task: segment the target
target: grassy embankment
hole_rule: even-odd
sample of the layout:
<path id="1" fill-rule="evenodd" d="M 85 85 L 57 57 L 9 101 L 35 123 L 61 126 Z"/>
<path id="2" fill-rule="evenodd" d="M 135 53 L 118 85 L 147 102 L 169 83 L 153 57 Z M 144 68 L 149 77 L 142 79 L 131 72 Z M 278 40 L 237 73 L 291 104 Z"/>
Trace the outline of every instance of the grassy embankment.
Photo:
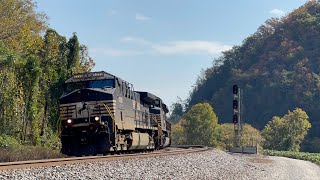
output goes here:
<path id="1" fill-rule="evenodd" d="M 279 156 L 291 158 L 303 160 L 309 161 L 314 163 L 320 165 L 320 153 L 312 153 L 300 152 L 284 151 L 266 150 L 265 150 L 262 152 L 266 155 L 273 156 Z"/>

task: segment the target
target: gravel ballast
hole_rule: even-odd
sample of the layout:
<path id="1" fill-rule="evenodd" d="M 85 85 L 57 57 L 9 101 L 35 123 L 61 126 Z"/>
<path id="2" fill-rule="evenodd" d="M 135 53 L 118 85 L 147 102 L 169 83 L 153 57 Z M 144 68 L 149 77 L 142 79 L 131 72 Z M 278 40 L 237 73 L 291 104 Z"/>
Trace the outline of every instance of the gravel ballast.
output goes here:
<path id="1" fill-rule="evenodd" d="M 203 152 L 186 154 L 162 156 L 145 158 L 126 159 L 120 160 L 86 163 L 47 167 L 42 167 L 23 169 L 0 171 L 0 179 L 185 179 L 221 179 L 225 180 L 232 179 L 269 179 L 274 177 L 278 179 L 289 177 L 285 175 L 283 177 L 279 171 L 286 171 L 281 168 L 285 162 L 277 163 L 277 158 L 264 157 L 259 155 L 251 155 L 231 154 L 218 150 L 210 150 Z M 294 172 L 290 172 L 294 180 Z M 316 164 L 314 168 L 320 168 Z M 302 174 L 298 178 L 305 177 Z M 275 177 L 274 172 L 277 172 Z M 320 176 L 314 178 L 320 178 Z"/>

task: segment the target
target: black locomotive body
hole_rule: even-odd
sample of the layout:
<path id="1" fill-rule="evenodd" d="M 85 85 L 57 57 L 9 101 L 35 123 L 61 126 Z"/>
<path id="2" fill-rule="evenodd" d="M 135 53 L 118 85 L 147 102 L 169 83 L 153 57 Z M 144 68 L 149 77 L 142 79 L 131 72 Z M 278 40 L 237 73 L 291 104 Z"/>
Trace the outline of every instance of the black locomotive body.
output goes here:
<path id="1" fill-rule="evenodd" d="M 76 74 L 65 82 L 65 91 L 60 100 L 61 139 L 62 147 L 62 153 L 68 155 L 77 155 L 104 154 L 109 152 L 139 150 L 149 150 L 162 148 L 171 145 L 170 133 L 171 125 L 166 119 L 167 107 L 160 98 L 150 93 L 134 91 L 133 85 L 111 74 L 103 72 L 91 72 L 80 74 Z"/>

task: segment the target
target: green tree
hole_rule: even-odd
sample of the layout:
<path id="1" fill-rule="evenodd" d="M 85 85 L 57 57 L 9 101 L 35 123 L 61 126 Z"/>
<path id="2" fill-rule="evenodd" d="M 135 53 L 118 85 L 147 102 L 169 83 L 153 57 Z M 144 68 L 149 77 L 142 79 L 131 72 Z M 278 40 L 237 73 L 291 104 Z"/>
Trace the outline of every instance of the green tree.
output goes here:
<path id="1" fill-rule="evenodd" d="M 297 107 L 294 111 L 290 111 L 282 118 L 278 117 L 274 117 L 265 127 L 262 132 L 262 134 L 266 141 L 265 142 L 264 147 L 270 149 L 278 150 L 299 151 L 300 149 L 300 145 L 304 139 L 308 131 L 311 127 L 308 116 L 305 111 Z"/>
<path id="2" fill-rule="evenodd" d="M 91 71 L 94 66 L 95 66 L 95 62 L 94 61 L 89 55 L 88 51 L 88 47 L 84 45 L 80 45 L 80 65 L 82 70 L 80 71 L 84 72 L 88 72 Z"/>
<path id="3" fill-rule="evenodd" d="M 201 103 L 194 105 L 185 115 L 186 122 L 185 127 L 187 142 L 191 144 L 206 145 L 213 146 L 217 146 L 218 142 L 218 119 L 213 110 L 213 109 L 210 104 L 206 103 Z"/>
<path id="4" fill-rule="evenodd" d="M 59 124 L 59 98 L 62 94 L 64 81 L 74 73 L 90 71 L 94 65 L 93 59 L 88 54 L 88 49 L 85 45 L 80 46 L 75 32 L 67 43 L 66 37 L 60 35 L 53 29 L 47 29 L 46 18 L 45 14 L 36 12 L 36 5 L 33 0 L 0 0 L 0 80 L 0 134 L 7 135 L 21 141 L 24 144 L 41 145 L 52 148 L 59 147 L 59 140 L 58 136 Z"/>
<path id="5" fill-rule="evenodd" d="M 66 45 L 66 46 L 68 49 L 68 53 L 67 58 L 68 56 L 67 63 L 67 67 L 68 71 L 70 68 L 70 75 L 72 74 L 79 73 L 80 63 L 80 46 L 77 35 L 76 33 L 73 33 L 73 35 L 69 40 Z"/>
<path id="6" fill-rule="evenodd" d="M 171 106 L 171 113 L 169 119 L 171 122 L 175 123 L 179 121 L 183 116 L 184 112 L 184 105 L 185 105 L 181 99 L 181 98 L 178 97 L 178 98 L 177 102 L 173 103 Z"/>
<path id="7" fill-rule="evenodd" d="M 13 136 L 17 135 L 21 129 L 20 130 L 21 126 L 20 126 L 22 118 L 24 101 L 23 100 L 23 93 L 21 90 L 21 86 L 19 76 L 19 70 L 24 68 L 20 64 L 21 59 L 14 53 L 8 50 L 8 49 L 4 44 L 0 42 L 0 80 L 1 78 L 0 85 L 0 134 L 4 133 Z"/>
<path id="8" fill-rule="evenodd" d="M 48 128 L 47 124 L 49 121 L 49 126 L 55 129 L 58 118 L 58 114 L 57 110 L 58 104 L 58 100 L 62 92 L 62 83 L 67 77 L 68 70 L 67 69 L 67 57 L 66 38 L 58 34 L 55 30 L 51 29 L 47 29 L 46 33 L 44 36 L 43 50 L 41 54 L 41 67 L 43 70 L 43 74 L 40 78 L 40 86 L 42 90 L 41 93 L 41 97 L 43 101 L 42 105 L 44 109 L 44 113 L 41 128 L 41 135 L 43 135 L 46 128 Z"/>
<path id="9" fill-rule="evenodd" d="M 39 59 L 36 58 L 38 57 L 29 57 L 26 66 L 26 80 L 25 89 L 26 87 L 27 100 L 26 109 L 28 121 L 27 121 L 30 125 L 31 129 L 30 130 L 31 138 L 32 136 L 31 140 L 34 145 L 39 145 L 40 143 L 40 138 L 39 117 L 39 82 L 41 70 L 40 65 Z"/>

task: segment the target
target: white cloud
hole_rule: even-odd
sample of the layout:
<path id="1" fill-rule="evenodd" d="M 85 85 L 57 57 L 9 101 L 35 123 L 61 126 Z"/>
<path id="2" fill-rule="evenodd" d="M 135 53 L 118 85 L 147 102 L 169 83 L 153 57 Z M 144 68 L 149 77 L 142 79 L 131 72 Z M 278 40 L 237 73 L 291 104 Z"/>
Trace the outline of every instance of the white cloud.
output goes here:
<path id="1" fill-rule="evenodd" d="M 224 51 L 228 50 L 232 48 L 232 46 L 223 44 L 219 42 L 209 41 L 202 41 L 196 40 L 194 41 L 174 41 L 166 43 L 167 44 L 154 45 L 153 48 L 156 51 L 163 54 L 218 54 Z"/>
<path id="2" fill-rule="evenodd" d="M 128 56 L 139 55 L 143 53 L 143 52 L 131 50 L 119 49 L 114 48 L 110 48 L 106 47 L 108 48 L 93 48 L 89 49 L 90 53 L 97 54 L 101 54 L 109 56 L 117 57 L 124 56 Z"/>
<path id="3" fill-rule="evenodd" d="M 285 12 L 279 9 L 274 9 L 268 12 L 270 13 L 270 14 L 275 17 L 280 17 L 285 15 Z"/>
<path id="4" fill-rule="evenodd" d="M 141 21 L 146 21 L 151 19 L 151 18 L 138 13 L 136 13 L 135 18 L 136 20 Z"/>
<path id="5" fill-rule="evenodd" d="M 122 38 L 122 42 L 131 43 L 133 43 L 137 45 L 147 46 L 148 48 L 156 53 L 165 54 L 197 54 L 201 53 L 210 54 L 218 54 L 222 52 L 223 51 L 228 50 L 232 48 L 232 46 L 223 44 L 223 43 L 212 41 L 204 41 L 198 40 L 188 41 L 184 40 L 176 41 L 171 41 L 164 43 L 157 43 L 151 42 L 142 38 L 141 38 L 129 36 L 128 37 Z"/>
<path id="6" fill-rule="evenodd" d="M 132 43 L 140 45 L 148 45 L 152 44 L 152 43 L 142 38 L 135 37 L 131 36 L 128 36 L 121 39 L 122 42 Z"/>
<path id="7" fill-rule="evenodd" d="M 176 41 L 170 41 L 163 43 L 158 43 L 149 41 L 138 37 L 129 36 L 121 39 L 121 42 L 134 44 L 134 50 L 121 49 L 111 48 L 93 48 L 91 53 L 101 53 L 105 55 L 114 56 L 130 56 L 150 54 L 150 53 L 155 54 L 166 55 L 173 54 L 177 55 L 196 54 L 202 54 L 217 55 L 224 51 L 231 49 L 232 47 L 231 45 L 227 45 L 220 42 L 195 40 L 191 41 L 184 40 Z"/>
<path id="8" fill-rule="evenodd" d="M 112 9 L 111 9 L 109 13 L 112 15 L 116 15 L 118 12 L 116 10 Z"/>

